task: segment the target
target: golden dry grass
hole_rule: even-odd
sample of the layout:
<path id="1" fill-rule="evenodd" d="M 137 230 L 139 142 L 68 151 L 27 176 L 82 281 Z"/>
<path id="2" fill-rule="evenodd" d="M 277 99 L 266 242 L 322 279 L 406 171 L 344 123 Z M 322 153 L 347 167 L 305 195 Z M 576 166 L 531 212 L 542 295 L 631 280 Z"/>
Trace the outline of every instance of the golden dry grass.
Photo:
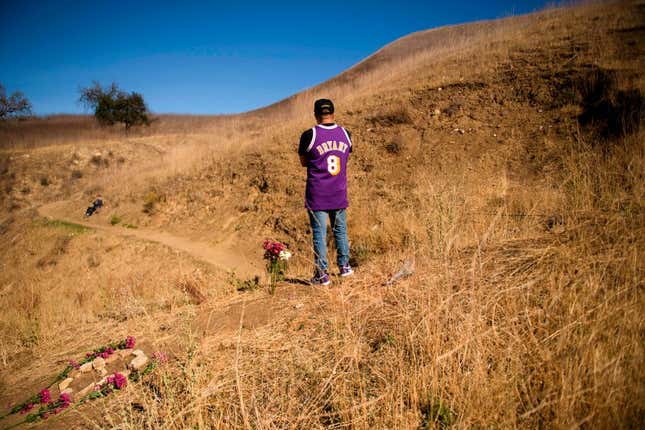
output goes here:
<path id="1" fill-rule="evenodd" d="M 643 286 L 645 138 L 642 130 L 605 138 L 601 121 L 592 127 L 580 123 L 585 91 L 613 73 L 608 92 L 610 98 L 631 90 L 643 95 L 643 1 L 588 4 L 493 22 L 419 33 L 396 42 L 334 80 L 262 110 L 234 117 L 198 120 L 181 130 L 182 118 L 162 118 L 155 128 L 135 136 L 111 135 L 109 142 L 93 143 L 79 165 L 70 163 L 71 152 L 85 149 L 74 135 L 35 149 L 31 138 L 19 139 L 4 151 L 1 245 L 0 303 L 6 311 L 0 319 L 3 400 L 29 395 L 56 371 L 58 362 L 113 339 L 133 333 L 151 348 L 169 351 L 172 361 L 144 383 L 46 423 L 50 427 L 191 428 L 641 428 L 643 423 Z M 350 193 L 349 230 L 356 275 L 324 290 L 284 282 L 271 297 L 264 287 L 238 293 L 244 281 L 162 246 L 40 220 L 29 206 L 56 199 L 64 200 L 71 219 L 93 191 L 101 191 L 109 204 L 96 221 L 107 225 L 112 214 L 148 230 L 162 229 L 216 246 L 233 244 L 260 260 L 260 243 L 266 236 L 282 240 L 296 253 L 288 273 L 297 282 L 311 271 L 307 218 L 302 206 L 304 175 L 294 151 L 300 131 L 308 125 L 311 100 L 328 94 L 336 101 L 339 121 L 353 132 L 355 148 L 349 168 Z M 409 258 L 415 261 L 415 274 L 391 286 L 383 285 Z M 97 148 L 109 165 L 90 161 Z M 42 173 L 52 176 L 53 185 L 38 185 Z M 85 176 L 71 181 L 70 171 L 81 168 Z M 150 200 L 155 210 L 141 211 Z"/>

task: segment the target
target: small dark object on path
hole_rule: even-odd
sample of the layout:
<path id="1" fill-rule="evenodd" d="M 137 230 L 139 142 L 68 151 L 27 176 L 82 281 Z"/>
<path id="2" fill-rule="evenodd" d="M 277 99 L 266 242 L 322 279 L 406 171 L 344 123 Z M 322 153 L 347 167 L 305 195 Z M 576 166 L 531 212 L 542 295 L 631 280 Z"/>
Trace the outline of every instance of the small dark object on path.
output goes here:
<path id="1" fill-rule="evenodd" d="M 102 208 L 103 204 L 103 201 L 99 194 L 98 196 L 97 194 L 96 198 L 92 204 L 92 205 L 87 208 L 85 215 L 85 217 L 89 217 Z"/>

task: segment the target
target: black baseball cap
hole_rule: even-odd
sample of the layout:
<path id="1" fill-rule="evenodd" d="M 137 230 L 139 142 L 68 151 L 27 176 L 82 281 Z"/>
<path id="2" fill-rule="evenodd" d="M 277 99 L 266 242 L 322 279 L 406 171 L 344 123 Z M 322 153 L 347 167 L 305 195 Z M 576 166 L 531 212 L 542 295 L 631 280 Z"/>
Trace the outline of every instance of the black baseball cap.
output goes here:
<path id="1" fill-rule="evenodd" d="M 334 114 L 334 106 L 332 101 L 328 99 L 317 99 L 314 104 L 314 114 L 317 116 L 328 114 Z"/>

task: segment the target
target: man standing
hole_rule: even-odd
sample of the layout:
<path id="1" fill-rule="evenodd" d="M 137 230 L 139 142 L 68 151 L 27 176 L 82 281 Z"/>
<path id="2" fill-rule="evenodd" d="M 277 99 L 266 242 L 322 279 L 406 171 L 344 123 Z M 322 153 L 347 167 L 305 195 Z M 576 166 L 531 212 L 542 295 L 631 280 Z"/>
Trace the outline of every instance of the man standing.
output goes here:
<path id="1" fill-rule="evenodd" d="M 341 276 L 348 276 L 354 273 L 349 263 L 349 248 L 346 224 L 346 210 L 348 206 L 347 191 L 347 177 L 346 170 L 348 158 L 352 149 L 351 134 L 335 123 L 334 106 L 331 100 L 319 99 L 314 102 L 314 114 L 318 125 L 302 133 L 298 151 L 302 167 L 307 167 L 307 177 L 305 203 L 309 215 L 313 236 L 315 272 L 311 284 L 330 285 L 328 270 L 326 242 L 327 219 L 329 219 L 335 240 L 338 264 Z"/>

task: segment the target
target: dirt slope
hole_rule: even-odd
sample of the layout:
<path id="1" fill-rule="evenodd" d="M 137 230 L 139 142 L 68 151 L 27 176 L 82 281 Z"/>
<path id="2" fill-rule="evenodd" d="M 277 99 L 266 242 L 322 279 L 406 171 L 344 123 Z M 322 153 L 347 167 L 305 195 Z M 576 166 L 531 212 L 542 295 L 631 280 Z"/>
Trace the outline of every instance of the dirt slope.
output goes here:
<path id="1" fill-rule="evenodd" d="M 77 141 L 53 143 L 40 149 L 9 149 L 2 152 L 2 220 L 0 224 L 0 363 L 0 400 L 4 403 L 37 391 L 65 361 L 101 344 L 131 334 L 172 356 L 168 366 L 122 393 L 47 422 L 50 427 L 191 428 L 641 428 L 643 422 L 644 328 L 642 319 L 645 236 L 645 151 L 643 129 L 645 2 L 620 1 L 548 10 L 528 16 L 418 33 L 394 42 L 336 79 L 259 112 L 195 123 L 195 129 L 161 135 L 118 137 L 83 154 L 87 129 Z M 303 206 L 304 174 L 294 150 L 302 129 L 311 126 L 310 101 L 319 94 L 335 98 L 339 122 L 353 132 L 355 147 L 348 170 L 350 195 L 349 227 L 354 278 L 342 280 L 334 274 L 332 288 L 314 289 L 298 283 L 311 273 L 310 235 Z M 226 270 L 232 265 L 250 270 L 262 267 L 260 244 L 265 237 L 285 241 L 294 253 L 286 280 L 271 296 L 264 278 L 258 284 Z M 80 218 L 88 201 L 99 191 L 108 203 L 102 213 L 88 223 Z M 410 257 L 416 260 L 416 272 L 393 286 L 383 284 Z M 139 228 L 133 230 L 109 225 L 113 215 Z"/>

